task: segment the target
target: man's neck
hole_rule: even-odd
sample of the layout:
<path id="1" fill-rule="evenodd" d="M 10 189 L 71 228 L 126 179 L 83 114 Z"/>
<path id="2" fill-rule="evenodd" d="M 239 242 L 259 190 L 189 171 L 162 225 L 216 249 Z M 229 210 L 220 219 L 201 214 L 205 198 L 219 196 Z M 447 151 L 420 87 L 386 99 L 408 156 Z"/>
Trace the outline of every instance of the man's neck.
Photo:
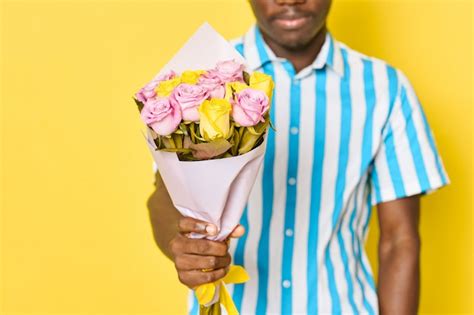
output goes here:
<path id="1" fill-rule="evenodd" d="M 265 42 L 275 54 L 278 57 L 283 58 L 289 60 L 292 64 L 296 72 L 297 73 L 306 67 L 313 63 L 320 51 L 324 43 L 326 35 L 327 30 L 325 25 L 316 35 L 306 46 L 296 49 L 290 49 L 281 45 L 274 41 L 262 32 L 262 36 Z"/>

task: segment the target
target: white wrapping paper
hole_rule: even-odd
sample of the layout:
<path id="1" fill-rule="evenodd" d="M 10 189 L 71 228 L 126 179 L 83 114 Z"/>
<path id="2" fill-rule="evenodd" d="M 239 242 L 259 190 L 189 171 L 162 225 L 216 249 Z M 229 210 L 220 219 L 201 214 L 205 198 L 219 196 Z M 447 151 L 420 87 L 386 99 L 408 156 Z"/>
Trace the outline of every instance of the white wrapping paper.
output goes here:
<path id="1" fill-rule="evenodd" d="M 222 241 L 228 236 L 239 222 L 253 186 L 264 156 L 266 140 L 256 148 L 243 155 L 220 159 L 197 161 L 180 161 L 175 153 L 157 150 L 150 133 L 148 133 L 148 146 L 158 167 L 159 171 L 175 207 L 179 210 L 182 215 L 213 223 L 218 227 L 219 233 L 210 239 Z M 202 237 L 198 235 L 191 235 L 197 238 Z"/>
<path id="2" fill-rule="evenodd" d="M 259 146 L 253 150 L 243 155 L 229 158 L 200 161 L 179 161 L 176 153 L 157 151 L 148 128 L 147 143 L 175 207 L 184 215 L 212 223 L 218 227 L 219 233 L 212 240 L 224 240 L 232 231 L 239 222 L 246 203 L 260 167 L 262 163 L 266 144 L 266 140 Z M 218 62 L 233 59 L 245 65 L 246 61 L 234 48 L 234 47 L 208 24 L 204 23 L 165 66 L 158 75 L 164 74 L 171 70 L 180 73 L 186 70 L 213 69 Z M 203 237 L 198 235 L 190 235 L 194 237 Z"/>

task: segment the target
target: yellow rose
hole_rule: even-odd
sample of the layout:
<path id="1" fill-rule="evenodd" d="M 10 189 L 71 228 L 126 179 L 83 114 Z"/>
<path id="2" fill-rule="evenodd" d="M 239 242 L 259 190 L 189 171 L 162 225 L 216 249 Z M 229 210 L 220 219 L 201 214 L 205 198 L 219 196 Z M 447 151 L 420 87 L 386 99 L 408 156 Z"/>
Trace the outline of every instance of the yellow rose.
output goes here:
<path id="1" fill-rule="evenodd" d="M 229 101 L 224 99 L 212 99 L 210 100 L 206 100 L 199 106 L 198 110 L 200 114 L 200 132 L 202 137 L 207 141 L 211 141 L 220 138 L 225 138 L 229 135 L 230 129 L 230 119 L 231 105 Z"/>
<path id="2" fill-rule="evenodd" d="M 181 82 L 194 85 L 195 84 L 198 82 L 199 78 L 202 74 L 206 73 L 207 72 L 202 70 L 199 70 L 195 71 L 184 71 L 181 76 Z"/>
<path id="3" fill-rule="evenodd" d="M 158 85 L 158 86 L 155 90 L 156 94 L 161 97 L 167 97 L 171 94 L 175 87 L 181 83 L 181 81 L 179 77 L 175 77 L 175 78 L 169 80 L 161 81 Z"/>
<path id="4" fill-rule="evenodd" d="M 233 89 L 235 93 L 238 93 L 247 88 L 249 88 L 250 87 L 246 84 L 241 82 L 236 81 L 234 82 L 229 82 L 225 83 L 225 99 L 229 101 L 232 95 L 232 91 Z"/>
<path id="5" fill-rule="evenodd" d="M 249 80 L 249 85 L 251 88 L 263 91 L 269 98 L 270 102 L 271 101 L 273 92 L 274 84 L 272 77 L 266 74 L 259 72 L 253 72 L 250 77 Z"/>

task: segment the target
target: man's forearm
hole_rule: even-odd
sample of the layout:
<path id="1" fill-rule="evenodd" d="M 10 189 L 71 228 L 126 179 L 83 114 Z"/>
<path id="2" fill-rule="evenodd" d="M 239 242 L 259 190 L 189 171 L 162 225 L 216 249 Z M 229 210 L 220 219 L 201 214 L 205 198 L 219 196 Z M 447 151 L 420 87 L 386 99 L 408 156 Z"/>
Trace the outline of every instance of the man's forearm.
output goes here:
<path id="1" fill-rule="evenodd" d="M 378 290 L 380 313 L 384 315 L 389 314 L 395 314 L 399 315 L 408 314 L 416 314 L 418 309 L 419 297 L 419 263 L 420 241 L 418 237 L 413 237 L 400 240 L 385 240 L 381 239 L 379 245 L 379 279 Z"/>
<path id="2" fill-rule="evenodd" d="M 155 241 L 160 249 L 168 258 L 172 259 L 172 255 L 169 246 L 171 240 L 178 232 L 178 222 L 181 217 L 181 215 L 173 205 L 168 193 L 159 173 L 156 173 L 155 190 L 149 198 L 147 204 Z"/>

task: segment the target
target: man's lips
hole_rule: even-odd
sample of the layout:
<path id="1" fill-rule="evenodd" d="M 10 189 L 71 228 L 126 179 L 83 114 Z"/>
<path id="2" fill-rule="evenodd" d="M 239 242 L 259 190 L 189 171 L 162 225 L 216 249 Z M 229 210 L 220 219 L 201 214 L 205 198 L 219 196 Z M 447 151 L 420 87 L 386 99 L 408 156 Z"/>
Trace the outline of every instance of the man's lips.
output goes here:
<path id="1" fill-rule="evenodd" d="M 274 23 L 281 28 L 287 30 L 294 30 L 298 29 L 302 27 L 309 21 L 310 17 L 308 16 L 297 16 L 293 17 L 290 16 L 286 17 L 278 17 L 274 19 Z"/>

